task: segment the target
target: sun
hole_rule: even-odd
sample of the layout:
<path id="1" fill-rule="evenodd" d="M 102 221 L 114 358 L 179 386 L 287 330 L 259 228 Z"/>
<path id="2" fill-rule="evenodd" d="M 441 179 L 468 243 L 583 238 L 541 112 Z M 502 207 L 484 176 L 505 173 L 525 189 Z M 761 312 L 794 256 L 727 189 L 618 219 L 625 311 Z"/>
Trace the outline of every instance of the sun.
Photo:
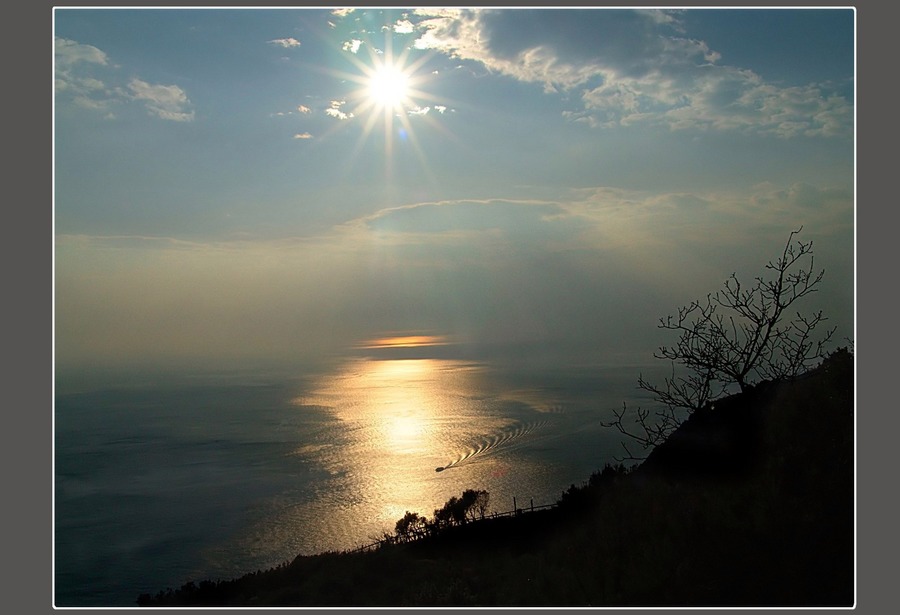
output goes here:
<path id="1" fill-rule="evenodd" d="M 351 71 L 335 70 L 327 71 L 352 87 L 335 102 L 334 117 L 343 120 L 354 120 L 345 125 L 360 126 L 357 142 L 347 159 L 350 166 L 361 154 L 367 141 L 379 133 L 383 133 L 385 177 L 392 178 L 394 170 L 394 153 L 401 148 L 407 148 L 418 156 L 425 171 L 430 175 L 416 129 L 416 125 L 427 132 L 436 131 L 445 139 L 454 137 L 436 116 L 443 115 L 453 101 L 428 91 L 439 71 L 426 68 L 434 57 L 433 52 L 424 52 L 408 45 L 395 55 L 392 34 L 388 32 L 380 49 L 369 41 L 355 41 L 355 45 L 343 44 L 344 58 L 356 69 Z M 339 107 L 348 103 L 347 112 L 342 112 Z"/>
<path id="2" fill-rule="evenodd" d="M 430 53 L 415 54 L 414 47 L 405 47 L 399 54 L 394 54 L 392 38 L 386 34 L 384 47 L 380 49 L 368 42 L 352 51 L 348 51 L 347 59 L 358 69 L 356 73 L 338 73 L 341 78 L 358 86 L 346 96 L 351 105 L 353 117 L 369 117 L 365 127 L 371 131 L 373 124 L 383 120 L 387 124 L 393 124 L 396 119 L 403 125 L 410 115 L 424 115 L 431 106 L 441 104 L 437 97 L 423 90 L 438 71 L 427 71 L 424 67 L 434 56 Z"/>
<path id="3" fill-rule="evenodd" d="M 369 101 L 378 107 L 394 110 L 403 109 L 409 105 L 409 94 L 410 76 L 400 66 L 384 64 L 378 67 L 369 74 L 366 92 Z"/>

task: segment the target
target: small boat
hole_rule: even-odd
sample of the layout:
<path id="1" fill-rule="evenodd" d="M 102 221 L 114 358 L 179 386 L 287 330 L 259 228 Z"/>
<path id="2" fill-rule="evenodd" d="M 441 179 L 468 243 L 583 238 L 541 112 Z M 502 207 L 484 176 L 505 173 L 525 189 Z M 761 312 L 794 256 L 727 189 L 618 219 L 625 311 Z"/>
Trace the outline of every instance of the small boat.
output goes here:
<path id="1" fill-rule="evenodd" d="M 443 467 L 437 467 L 436 469 L 435 467 L 435 472 L 441 472 L 445 470 L 447 468 Z"/>

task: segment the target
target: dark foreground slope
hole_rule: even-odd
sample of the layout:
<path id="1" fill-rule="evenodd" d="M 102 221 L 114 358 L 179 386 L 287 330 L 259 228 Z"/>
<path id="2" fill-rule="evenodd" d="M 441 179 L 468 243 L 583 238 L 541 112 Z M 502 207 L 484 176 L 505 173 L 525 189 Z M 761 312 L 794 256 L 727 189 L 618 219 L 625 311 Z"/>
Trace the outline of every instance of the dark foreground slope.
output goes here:
<path id="1" fill-rule="evenodd" d="M 808 374 L 796 380 L 764 384 L 746 393 L 718 401 L 714 408 L 696 413 L 638 467 L 630 472 L 608 467 L 563 494 L 558 507 L 513 518 L 478 521 L 414 543 L 389 545 L 371 552 L 300 557 L 277 568 L 229 581 L 190 583 L 180 589 L 139 597 L 139 605 L 320 606 L 705 606 L 851 606 L 854 602 L 854 379 L 852 354 L 840 350 Z"/>

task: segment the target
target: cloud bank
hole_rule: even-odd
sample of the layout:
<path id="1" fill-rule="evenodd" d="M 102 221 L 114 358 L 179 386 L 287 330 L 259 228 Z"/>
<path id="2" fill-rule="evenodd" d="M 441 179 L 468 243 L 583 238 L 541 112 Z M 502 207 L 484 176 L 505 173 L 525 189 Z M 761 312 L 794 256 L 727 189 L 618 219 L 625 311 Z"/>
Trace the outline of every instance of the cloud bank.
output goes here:
<path id="1" fill-rule="evenodd" d="M 383 331 L 418 330 L 447 335 L 460 342 L 454 349 L 479 348 L 481 352 L 520 353 L 525 346 L 549 360 L 563 353 L 588 360 L 618 355 L 647 360 L 661 340 L 655 326 L 659 317 L 717 288 L 734 271 L 747 280 L 761 273 L 766 260 L 776 257 L 791 230 L 803 227 L 802 239 L 815 241 L 817 263 L 828 271 L 816 302 L 847 337 L 852 335 L 852 293 L 853 195 L 843 190 L 800 184 L 785 187 L 761 186 L 746 194 L 652 193 L 605 187 L 574 190 L 558 201 L 472 200 L 425 202 L 387 208 L 351 221 L 315 238 L 194 242 L 158 238 L 57 236 L 57 353 L 61 366 L 88 360 L 112 364 L 140 359 L 157 362 L 262 359 L 301 363 L 338 355 Z"/>
<path id="2" fill-rule="evenodd" d="M 554 11 L 550 20 L 546 11 L 440 9 L 420 8 L 395 23 L 395 31 L 415 33 L 414 47 L 439 52 L 492 73 L 541 86 L 545 93 L 565 96 L 581 103 L 565 112 L 566 118 L 598 129 L 639 124 L 664 126 L 672 130 L 727 131 L 773 135 L 783 138 L 810 137 L 845 137 L 852 134 L 853 106 L 832 83 L 785 85 L 769 83 L 750 69 L 721 64 L 721 55 L 704 42 L 687 36 L 677 10 L 606 10 L 594 9 Z"/>

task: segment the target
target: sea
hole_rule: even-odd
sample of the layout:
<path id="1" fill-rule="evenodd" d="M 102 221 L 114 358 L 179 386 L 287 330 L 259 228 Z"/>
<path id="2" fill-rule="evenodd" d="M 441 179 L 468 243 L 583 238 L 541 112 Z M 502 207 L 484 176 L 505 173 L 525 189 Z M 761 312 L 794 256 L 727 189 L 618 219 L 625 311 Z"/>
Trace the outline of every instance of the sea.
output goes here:
<path id="1" fill-rule="evenodd" d="M 174 589 L 190 581 L 227 580 L 287 562 L 299 555 L 350 550 L 369 545 L 391 532 L 407 510 L 429 517 L 451 497 L 473 488 L 488 491 L 490 513 L 555 503 L 570 485 L 579 485 L 622 454 L 621 434 L 603 424 L 627 401 L 640 401 L 635 366 L 624 365 L 513 366 L 471 359 L 350 356 L 316 373 L 193 374 L 87 387 L 57 387 L 54 403 L 53 591 L 55 607 L 132 607 L 140 594 Z"/>

